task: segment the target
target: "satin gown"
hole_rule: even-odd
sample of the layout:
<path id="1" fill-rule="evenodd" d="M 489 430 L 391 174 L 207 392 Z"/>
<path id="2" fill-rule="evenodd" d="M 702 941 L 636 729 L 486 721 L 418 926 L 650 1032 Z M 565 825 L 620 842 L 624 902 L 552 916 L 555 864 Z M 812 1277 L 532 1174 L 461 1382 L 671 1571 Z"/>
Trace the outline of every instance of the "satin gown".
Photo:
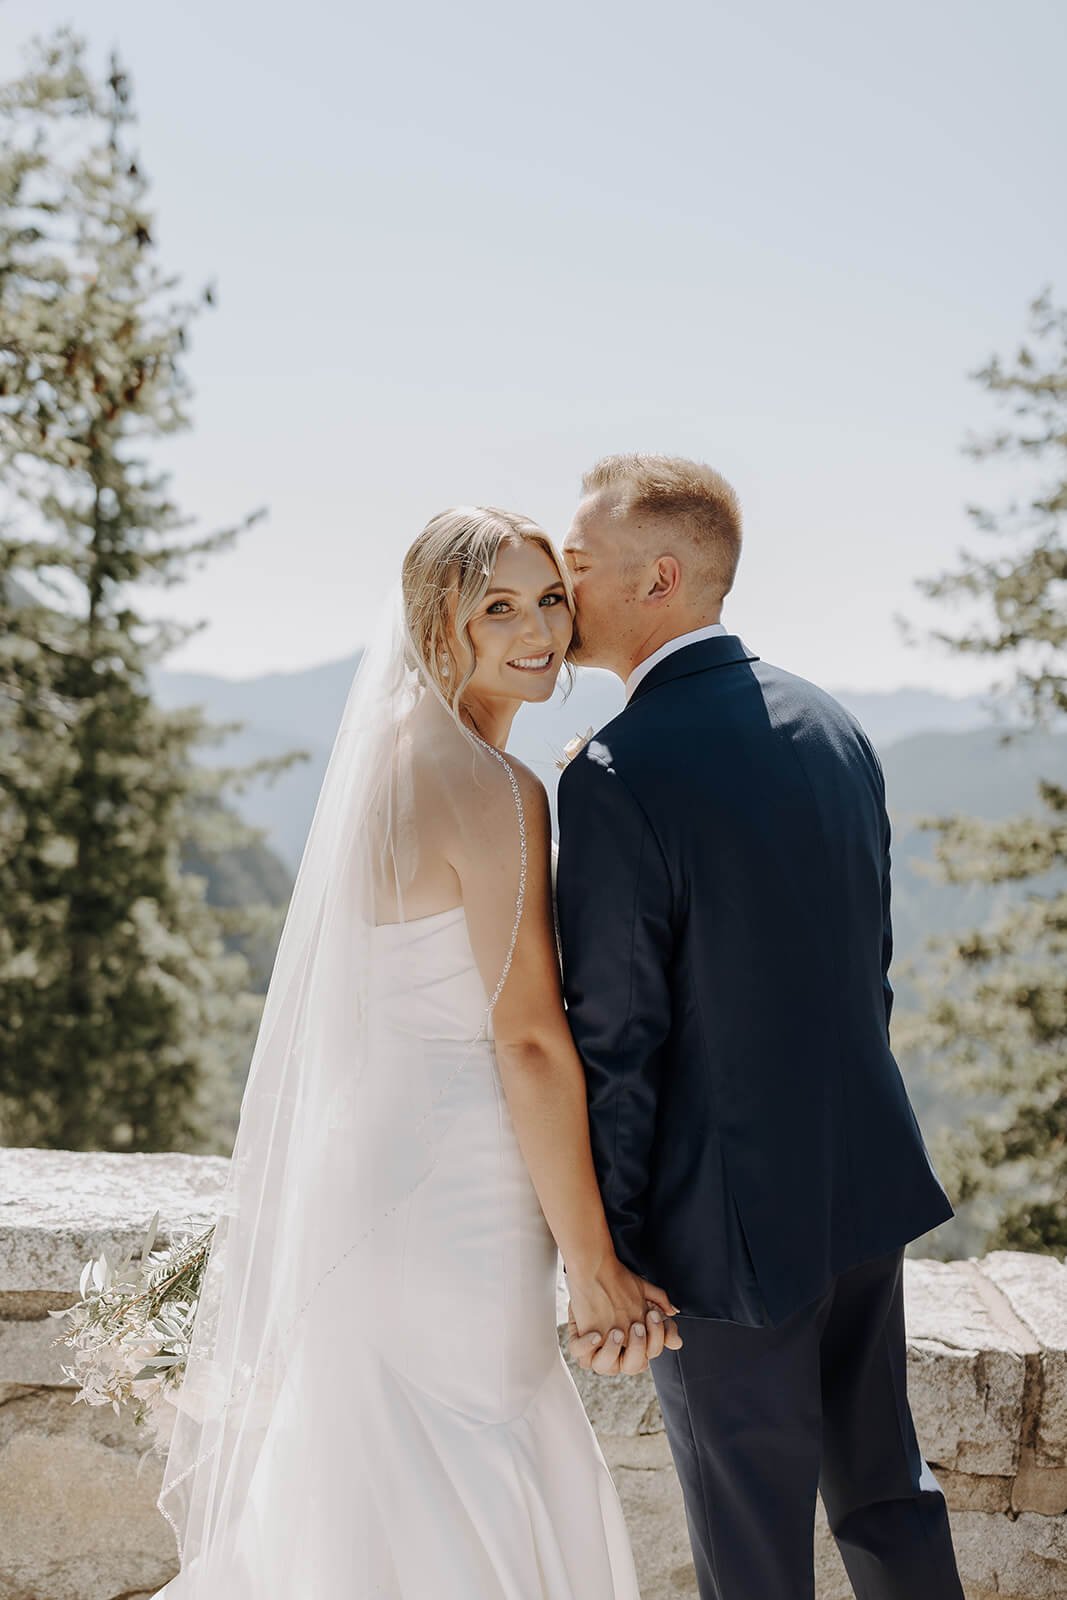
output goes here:
<path id="1" fill-rule="evenodd" d="M 349 1265 L 328 1278 L 288 1368 L 286 1382 L 240 1523 L 235 1556 L 213 1600 L 635 1600 L 640 1600 L 631 1549 L 615 1487 L 557 1343 L 555 1297 L 557 1253 L 521 1156 L 504 1097 L 491 1038 L 471 1046 L 484 1018 L 487 998 L 471 951 L 463 907 L 377 930 L 368 1146 L 352 1158 L 406 1164 L 415 1131 L 407 1085 L 418 1083 L 417 1103 L 432 1103 L 432 1164 Z M 187 1600 L 181 1574 L 164 1592 L 167 1600 Z M 338 1345 L 349 1357 L 338 1371 Z"/>

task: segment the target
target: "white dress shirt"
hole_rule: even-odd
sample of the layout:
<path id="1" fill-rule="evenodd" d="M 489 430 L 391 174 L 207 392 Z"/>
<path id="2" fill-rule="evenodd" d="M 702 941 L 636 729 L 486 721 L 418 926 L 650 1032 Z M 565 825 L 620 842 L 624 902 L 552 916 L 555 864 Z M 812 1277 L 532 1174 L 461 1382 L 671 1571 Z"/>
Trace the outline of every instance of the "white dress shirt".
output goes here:
<path id="1" fill-rule="evenodd" d="M 722 623 L 715 623 L 682 634 L 668 641 L 633 669 L 625 682 L 625 694 L 628 702 L 642 679 L 661 661 L 677 650 L 690 644 L 726 634 L 728 631 Z"/>

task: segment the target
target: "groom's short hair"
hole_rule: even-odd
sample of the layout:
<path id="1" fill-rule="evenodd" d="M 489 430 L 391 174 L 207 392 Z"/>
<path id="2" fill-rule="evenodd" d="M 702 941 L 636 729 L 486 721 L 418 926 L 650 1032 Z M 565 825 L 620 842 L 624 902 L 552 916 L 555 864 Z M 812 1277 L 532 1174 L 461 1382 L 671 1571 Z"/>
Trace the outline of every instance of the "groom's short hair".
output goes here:
<path id="1" fill-rule="evenodd" d="M 725 478 L 710 466 L 679 457 L 637 453 L 605 456 L 583 476 L 582 489 L 587 495 L 610 489 L 618 491 L 617 511 L 622 514 L 644 514 L 681 523 L 698 558 L 697 577 L 724 596 L 734 584 L 743 538 L 739 497 Z"/>

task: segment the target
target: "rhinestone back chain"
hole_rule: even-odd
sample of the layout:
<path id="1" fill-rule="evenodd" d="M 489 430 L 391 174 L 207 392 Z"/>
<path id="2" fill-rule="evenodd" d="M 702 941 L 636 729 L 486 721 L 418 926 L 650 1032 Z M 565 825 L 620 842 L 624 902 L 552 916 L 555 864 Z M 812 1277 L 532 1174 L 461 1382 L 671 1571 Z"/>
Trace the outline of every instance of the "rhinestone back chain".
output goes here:
<path id="1" fill-rule="evenodd" d="M 501 752 L 476 734 L 474 736 L 487 752 L 498 760 L 507 774 L 516 808 L 519 826 L 520 858 L 520 870 L 514 922 L 503 969 L 486 1012 L 486 1028 L 510 973 L 524 909 L 528 871 L 528 847 L 525 814 L 520 788 L 514 769 Z"/>

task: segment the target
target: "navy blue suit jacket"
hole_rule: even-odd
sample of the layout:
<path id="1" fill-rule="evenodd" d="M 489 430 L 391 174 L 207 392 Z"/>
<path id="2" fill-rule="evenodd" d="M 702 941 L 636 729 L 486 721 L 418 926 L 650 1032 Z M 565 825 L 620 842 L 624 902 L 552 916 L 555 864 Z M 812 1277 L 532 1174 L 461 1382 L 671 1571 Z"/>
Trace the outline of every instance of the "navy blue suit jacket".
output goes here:
<path id="1" fill-rule="evenodd" d="M 890 831 L 881 765 L 859 723 L 827 693 L 757 658 L 730 634 L 683 646 L 650 670 L 625 708 L 567 768 L 559 785 L 558 912 L 570 1025 L 585 1067 L 594 1155 L 616 1248 L 624 1262 L 663 1286 L 685 1314 L 755 1325 L 775 1324 L 822 1293 L 838 1273 L 903 1245 L 953 1215 L 931 1165 L 890 1046 Z"/>

